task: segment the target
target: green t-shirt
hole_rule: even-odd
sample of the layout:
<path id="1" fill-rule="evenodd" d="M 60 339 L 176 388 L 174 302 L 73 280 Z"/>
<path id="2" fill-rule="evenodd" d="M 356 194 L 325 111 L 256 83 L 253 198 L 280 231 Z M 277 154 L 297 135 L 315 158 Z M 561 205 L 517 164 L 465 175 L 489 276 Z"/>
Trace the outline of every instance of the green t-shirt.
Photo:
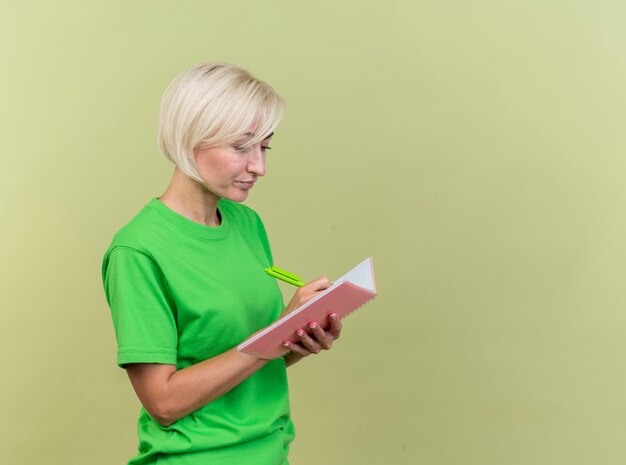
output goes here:
<path id="1" fill-rule="evenodd" d="M 103 283 L 112 315 L 118 346 L 117 364 L 121 366 L 128 363 L 151 363 L 174 364 L 181 369 L 229 350 L 258 330 L 274 321 L 283 309 L 282 296 L 276 282 L 264 273 L 264 268 L 272 266 L 272 257 L 265 229 L 258 215 L 246 206 L 225 200 L 220 201 L 218 208 L 222 221 L 219 227 L 208 227 L 194 222 L 171 210 L 157 199 L 152 199 L 141 212 L 116 234 L 103 260 Z M 134 465 L 248 464 L 269 465 L 286 464 L 289 445 L 295 434 L 290 417 L 286 369 L 283 359 L 275 359 L 224 395 L 167 427 L 161 426 L 142 408 L 138 423 L 139 455 L 128 463 Z"/>

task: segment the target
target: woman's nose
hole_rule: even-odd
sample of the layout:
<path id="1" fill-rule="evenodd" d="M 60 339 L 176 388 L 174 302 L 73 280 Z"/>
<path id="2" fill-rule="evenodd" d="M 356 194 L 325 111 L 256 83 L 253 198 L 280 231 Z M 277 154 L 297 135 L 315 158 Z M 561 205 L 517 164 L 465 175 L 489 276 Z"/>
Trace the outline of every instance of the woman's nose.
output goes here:
<path id="1" fill-rule="evenodd" d="M 263 176 L 265 173 L 265 154 L 261 148 L 262 147 L 254 147 L 250 152 L 250 156 L 247 167 L 248 171 L 257 175 L 258 176 Z"/>

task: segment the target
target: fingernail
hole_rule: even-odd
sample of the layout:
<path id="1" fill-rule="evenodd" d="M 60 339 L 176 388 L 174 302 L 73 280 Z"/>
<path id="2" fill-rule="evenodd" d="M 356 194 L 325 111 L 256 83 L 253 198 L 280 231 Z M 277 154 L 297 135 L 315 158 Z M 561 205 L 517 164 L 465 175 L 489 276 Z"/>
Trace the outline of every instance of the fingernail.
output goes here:
<path id="1" fill-rule="evenodd" d="M 297 333 L 298 336 L 300 336 L 304 335 L 304 331 L 302 330 L 298 330 Z"/>
<path id="2" fill-rule="evenodd" d="M 283 342 L 283 346 L 287 348 L 289 348 L 290 345 L 288 341 L 284 341 L 286 342 Z"/>
<path id="3" fill-rule="evenodd" d="M 312 322 L 313 323 L 309 323 L 309 327 L 312 329 L 314 329 L 317 325 L 316 323 Z"/>
<path id="4" fill-rule="evenodd" d="M 334 320 L 337 320 L 338 317 L 336 313 L 334 313 L 330 315 L 330 318 Z"/>

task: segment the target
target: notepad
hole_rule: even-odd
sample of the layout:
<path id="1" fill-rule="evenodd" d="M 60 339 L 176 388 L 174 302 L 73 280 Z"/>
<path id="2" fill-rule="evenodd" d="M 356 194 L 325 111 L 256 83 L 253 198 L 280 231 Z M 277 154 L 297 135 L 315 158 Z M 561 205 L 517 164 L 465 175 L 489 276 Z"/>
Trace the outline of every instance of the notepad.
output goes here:
<path id="1" fill-rule="evenodd" d="M 333 282 L 333 285 L 300 307 L 240 344 L 237 349 L 242 352 L 268 359 L 280 357 L 285 351 L 283 342 L 287 340 L 294 342 L 299 340 L 294 333 L 301 328 L 310 334 L 309 322 L 316 322 L 326 329 L 327 325 L 327 317 L 335 312 L 341 320 L 377 296 L 374 277 L 372 257 L 370 257 Z"/>

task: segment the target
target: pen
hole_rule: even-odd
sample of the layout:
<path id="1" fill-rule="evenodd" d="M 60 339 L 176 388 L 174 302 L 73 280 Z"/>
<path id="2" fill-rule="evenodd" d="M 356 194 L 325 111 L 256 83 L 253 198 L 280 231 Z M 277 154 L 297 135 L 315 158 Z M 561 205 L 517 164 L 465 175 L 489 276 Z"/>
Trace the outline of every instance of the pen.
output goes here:
<path id="1" fill-rule="evenodd" d="M 265 268 L 265 272 L 270 276 L 274 277 L 290 284 L 300 287 L 305 284 L 299 277 L 293 274 L 274 266 L 270 268 Z"/>

